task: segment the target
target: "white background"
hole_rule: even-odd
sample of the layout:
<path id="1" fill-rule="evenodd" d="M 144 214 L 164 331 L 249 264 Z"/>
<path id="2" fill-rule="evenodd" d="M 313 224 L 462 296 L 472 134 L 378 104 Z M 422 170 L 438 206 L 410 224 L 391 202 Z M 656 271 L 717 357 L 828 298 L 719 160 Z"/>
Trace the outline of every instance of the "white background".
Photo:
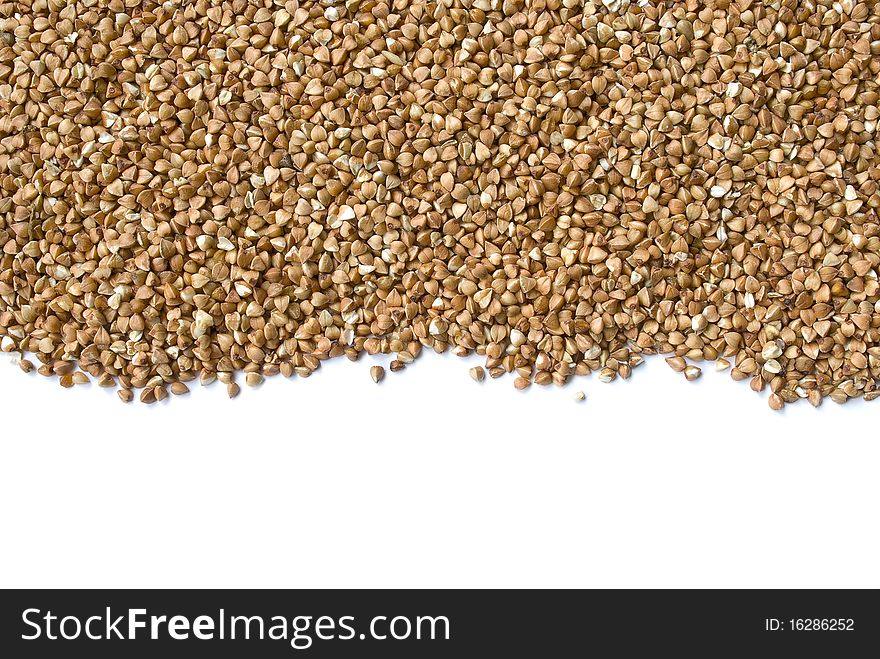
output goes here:
<path id="1" fill-rule="evenodd" d="M 602 385 L 595 377 L 577 379 L 567 386 L 515 391 L 509 378 L 477 384 L 466 373 L 477 362 L 431 354 L 376 386 L 369 378 L 370 360 L 330 362 L 308 380 L 275 378 L 229 402 L 222 387 L 198 388 L 190 397 L 152 406 L 120 403 L 115 394 L 93 386 L 62 390 L 56 381 L 23 373 L 0 354 L 0 587 L 880 587 L 880 473 L 879 404 L 827 402 L 817 411 L 805 402 L 774 414 L 760 395 L 705 366 L 703 379 L 692 384 L 654 357 L 628 381 Z M 585 403 L 572 400 L 578 388 L 588 393 Z"/>

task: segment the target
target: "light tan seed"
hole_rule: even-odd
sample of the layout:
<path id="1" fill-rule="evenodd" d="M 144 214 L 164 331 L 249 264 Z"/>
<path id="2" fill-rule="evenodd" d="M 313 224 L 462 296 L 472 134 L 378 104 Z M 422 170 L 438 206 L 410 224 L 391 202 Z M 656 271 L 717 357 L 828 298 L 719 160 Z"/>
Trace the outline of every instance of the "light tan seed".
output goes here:
<path id="1" fill-rule="evenodd" d="M 688 365 L 684 371 L 685 378 L 689 381 L 693 381 L 699 378 L 702 374 L 702 370 L 698 367 L 694 365 Z"/>
<path id="2" fill-rule="evenodd" d="M 607 367 L 602 369 L 599 373 L 598 378 L 601 382 L 605 383 L 609 383 L 616 379 L 618 373 L 613 369 Z"/>
<path id="3" fill-rule="evenodd" d="M 687 363 L 683 357 L 677 356 L 667 357 L 665 360 L 670 367 L 677 372 L 684 372 L 687 366 Z"/>
<path id="4" fill-rule="evenodd" d="M 529 378 L 521 377 L 517 377 L 514 381 L 514 385 L 517 390 L 524 390 L 531 385 L 531 381 Z"/>
<path id="5" fill-rule="evenodd" d="M 183 382 L 173 382 L 170 386 L 171 393 L 175 395 L 184 395 L 190 393 L 189 387 Z"/>

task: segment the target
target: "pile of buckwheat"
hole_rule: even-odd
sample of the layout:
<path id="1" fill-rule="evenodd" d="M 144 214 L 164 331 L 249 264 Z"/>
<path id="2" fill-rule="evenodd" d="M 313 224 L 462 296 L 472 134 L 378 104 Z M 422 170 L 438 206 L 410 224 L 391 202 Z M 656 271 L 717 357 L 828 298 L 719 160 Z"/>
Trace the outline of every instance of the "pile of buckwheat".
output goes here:
<path id="1" fill-rule="evenodd" d="M 756 390 L 771 389 L 770 404 L 880 396 L 879 162 L 874 139 L 880 113 L 880 5 L 873 0 L 688 0 L 683 2 L 546 0 L 302 0 L 30 0 L 0 5 L 0 349 L 35 356 L 44 375 L 58 375 L 65 386 L 96 380 L 148 403 L 188 391 L 187 381 L 220 379 L 237 395 L 236 372 L 254 387 L 273 374 L 308 376 L 327 358 L 393 352 L 390 371 L 402 370 L 425 348 L 483 355 L 491 378 L 512 372 L 518 389 L 595 372 L 603 382 L 628 376 L 644 355 L 660 353 L 690 380 L 701 374 L 694 362 L 711 359 Z"/>

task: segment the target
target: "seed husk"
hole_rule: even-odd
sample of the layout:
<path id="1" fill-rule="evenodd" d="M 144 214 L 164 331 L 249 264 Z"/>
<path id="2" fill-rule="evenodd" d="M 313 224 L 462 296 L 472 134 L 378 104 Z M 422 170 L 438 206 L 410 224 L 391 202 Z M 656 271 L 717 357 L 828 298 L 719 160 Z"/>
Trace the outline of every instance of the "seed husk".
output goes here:
<path id="1" fill-rule="evenodd" d="M 576 391 L 574 395 L 574 400 L 577 402 L 581 402 L 585 400 L 586 396 L 584 392 L 582 391 Z"/>

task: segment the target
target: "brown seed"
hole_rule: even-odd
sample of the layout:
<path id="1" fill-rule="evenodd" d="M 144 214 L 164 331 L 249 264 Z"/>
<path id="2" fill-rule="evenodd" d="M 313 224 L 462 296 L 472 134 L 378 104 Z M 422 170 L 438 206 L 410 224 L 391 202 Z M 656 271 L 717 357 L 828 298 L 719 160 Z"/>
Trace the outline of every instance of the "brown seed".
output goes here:
<path id="1" fill-rule="evenodd" d="M 181 382 L 173 382 L 170 386 L 171 393 L 175 395 L 184 395 L 190 393 L 190 389 L 185 383 Z"/>
<path id="2" fill-rule="evenodd" d="M 157 400 L 180 382 L 221 380 L 229 390 L 240 372 L 251 387 L 275 373 L 308 377 L 328 358 L 388 354 L 391 372 L 401 371 L 424 350 L 483 357 L 490 377 L 548 385 L 597 371 L 600 381 L 627 380 L 646 355 L 659 354 L 691 380 L 700 370 L 687 364 L 701 359 L 789 402 L 870 398 L 880 379 L 878 185 L 878 25 L 871 2 L 813 2 L 807 12 L 784 3 L 676 3 L 672 9 L 615 0 L 519 3 L 478 0 L 435 12 L 417 3 L 336 3 L 198 2 L 177 13 L 164 6 L 140 14 L 133 1 L 71 3 L 39 1 L 4 9 L 0 45 L 0 290 L 0 352 L 34 354 L 39 372 L 69 386 L 87 377 L 125 389 L 149 389 Z"/>
<path id="3" fill-rule="evenodd" d="M 381 366 L 375 365 L 370 368 L 370 375 L 373 381 L 377 384 L 383 380 L 385 376 L 385 369 Z"/>
<path id="4" fill-rule="evenodd" d="M 133 394 L 131 390 L 127 389 L 120 389 L 116 392 L 121 401 L 125 403 L 131 402 L 133 399 Z"/>
<path id="5" fill-rule="evenodd" d="M 31 373 L 34 369 L 33 363 L 26 359 L 22 359 L 19 363 L 21 370 L 26 373 Z"/>
<path id="6" fill-rule="evenodd" d="M 246 384 L 250 387 L 258 387 L 263 384 L 264 380 L 264 376 L 259 373 L 252 372 L 248 372 L 245 377 Z"/>
<path id="7" fill-rule="evenodd" d="M 475 382 L 480 382 L 484 381 L 485 377 L 485 372 L 483 368 L 479 366 L 474 366 L 469 371 L 470 376 Z"/>
<path id="8" fill-rule="evenodd" d="M 227 383 L 227 393 L 229 398 L 232 399 L 236 398 L 239 394 L 241 390 L 239 385 L 233 382 Z"/>
<path id="9" fill-rule="evenodd" d="M 771 393 L 768 399 L 768 403 L 771 409 L 777 411 L 782 410 L 785 404 L 783 400 L 779 395 L 775 393 Z"/>
<path id="10" fill-rule="evenodd" d="M 665 360 L 670 367 L 677 372 L 684 372 L 687 367 L 687 363 L 683 357 L 677 356 L 667 357 Z"/>

